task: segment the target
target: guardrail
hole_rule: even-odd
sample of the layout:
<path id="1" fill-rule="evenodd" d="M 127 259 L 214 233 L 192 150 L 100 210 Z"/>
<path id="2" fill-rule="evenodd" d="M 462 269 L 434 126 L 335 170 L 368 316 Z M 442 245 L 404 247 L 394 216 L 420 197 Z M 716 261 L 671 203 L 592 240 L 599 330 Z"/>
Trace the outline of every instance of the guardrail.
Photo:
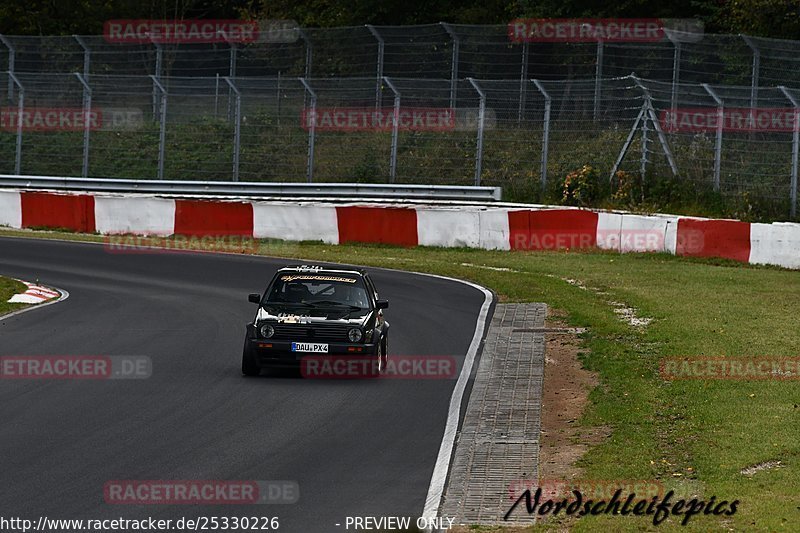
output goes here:
<path id="1" fill-rule="evenodd" d="M 468 186 L 376 184 L 340 183 L 296 183 L 195 181 L 173 180 L 142 180 L 14 175 L 0 175 L 0 188 L 131 193 L 263 197 L 293 199 L 308 199 L 321 197 L 346 200 L 351 199 L 377 199 L 462 200 L 492 202 L 501 200 L 501 187 Z"/>

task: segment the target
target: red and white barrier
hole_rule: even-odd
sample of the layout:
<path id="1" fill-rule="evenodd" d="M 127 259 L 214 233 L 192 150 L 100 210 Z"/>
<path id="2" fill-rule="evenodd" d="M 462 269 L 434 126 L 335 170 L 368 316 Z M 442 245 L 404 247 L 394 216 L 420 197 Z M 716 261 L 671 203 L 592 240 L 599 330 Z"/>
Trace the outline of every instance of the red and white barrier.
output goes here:
<path id="1" fill-rule="evenodd" d="M 26 292 L 13 295 L 8 301 L 8 303 L 39 304 L 52 299 L 60 297 L 60 293 L 52 289 L 39 285 L 20 280 L 27 288 Z"/>
<path id="2" fill-rule="evenodd" d="M 304 204 L 293 203 L 253 202 L 253 237 L 263 239 L 270 238 L 294 241 L 312 240 L 332 244 L 339 244 L 336 208 L 330 205 Z"/>
<path id="3" fill-rule="evenodd" d="M 6 226 L 14 228 L 18 228 L 22 227 L 22 217 L 21 196 L 19 192 L 13 191 L 4 191 L 0 190 L 0 226 Z"/>
<path id="4" fill-rule="evenodd" d="M 310 202 L 272 202 L 245 200 L 169 198 L 150 195 L 90 194 L 70 194 L 50 192 L 0 191 L 0 224 L 14 228 L 62 228 L 75 231 L 108 234 L 219 236 L 228 235 L 279 239 L 292 241 L 313 240 L 334 244 L 353 242 L 508 250 L 532 250 L 598 248 L 623 252 L 662 252 L 695 257 L 720 257 L 745 262 L 800 268 L 800 223 L 754 224 L 731 220 L 715 220 L 665 215 L 644 215 L 547 206 L 533 206 L 521 208 L 464 206 L 459 207 L 368 204 L 340 205 Z"/>
<path id="5" fill-rule="evenodd" d="M 175 199 L 141 196 L 96 196 L 95 201 L 95 218 L 97 231 L 102 234 L 131 234 L 164 236 L 173 234 L 175 227 Z"/>

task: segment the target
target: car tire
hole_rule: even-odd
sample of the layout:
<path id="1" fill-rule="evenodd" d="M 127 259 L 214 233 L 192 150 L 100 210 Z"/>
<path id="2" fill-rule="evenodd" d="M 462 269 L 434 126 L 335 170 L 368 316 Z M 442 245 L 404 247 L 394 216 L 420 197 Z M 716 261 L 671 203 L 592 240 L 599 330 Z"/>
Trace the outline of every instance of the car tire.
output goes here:
<path id="1" fill-rule="evenodd" d="M 242 362 L 242 374 L 245 376 L 258 376 L 260 373 L 260 369 L 256 363 L 254 359 L 253 355 L 251 351 L 247 349 L 247 343 L 246 341 L 243 349 Z"/>
<path id="2" fill-rule="evenodd" d="M 388 336 L 384 336 L 381 340 L 379 347 L 379 373 L 382 375 L 387 372 L 388 362 Z"/>

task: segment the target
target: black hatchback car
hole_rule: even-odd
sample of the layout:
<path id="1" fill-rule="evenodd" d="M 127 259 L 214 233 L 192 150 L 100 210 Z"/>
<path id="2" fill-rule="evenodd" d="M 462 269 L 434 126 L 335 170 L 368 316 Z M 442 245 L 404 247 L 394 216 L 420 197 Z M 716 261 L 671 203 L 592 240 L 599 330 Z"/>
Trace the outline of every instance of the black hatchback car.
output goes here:
<path id="1" fill-rule="evenodd" d="M 242 360 L 242 373 L 247 376 L 257 376 L 262 368 L 275 367 L 299 367 L 305 357 L 330 355 L 340 357 L 374 358 L 374 367 L 381 373 L 386 369 L 388 358 L 388 340 L 389 324 L 384 317 L 384 311 L 388 306 L 388 300 L 381 300 L 369 275 L 361 269 L 339 269 L 316 266 L 289 266 L 278 270 L 264 294 L 249 294 L 249 301 L 259 305 L 253 321 L 247 325 Z"/>

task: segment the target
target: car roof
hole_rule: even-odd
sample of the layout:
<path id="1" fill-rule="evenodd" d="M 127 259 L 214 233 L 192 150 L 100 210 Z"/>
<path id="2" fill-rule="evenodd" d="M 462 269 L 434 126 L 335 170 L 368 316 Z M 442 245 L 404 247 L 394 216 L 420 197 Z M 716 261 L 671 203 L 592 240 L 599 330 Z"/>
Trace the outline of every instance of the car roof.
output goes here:
<path id="1" fill-rule="evenodd" d="M 318 265 L 289 265 L 278 270 L 278 272 L 288 272 L 317 273 L 328 273 L 347 274 L 365 276 L 366 272 L 362 269 L 358 268 L 331 268 Z"/>

